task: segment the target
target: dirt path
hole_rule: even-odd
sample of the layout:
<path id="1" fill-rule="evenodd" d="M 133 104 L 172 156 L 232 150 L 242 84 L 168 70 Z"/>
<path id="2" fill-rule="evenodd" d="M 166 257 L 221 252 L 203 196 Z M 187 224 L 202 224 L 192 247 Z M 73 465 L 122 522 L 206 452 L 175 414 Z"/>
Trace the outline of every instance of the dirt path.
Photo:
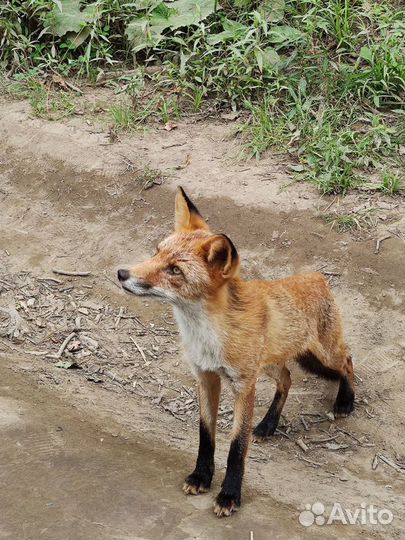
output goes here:
<path id="1" fill-rule="evenodd" d="M 403 501 L 404 430 L 403 379 L 403 224 L 398 200 L 372 196 L 372 202 L 384 215 L 376 230 L 339 234 L 318 217 L 318 210 L 341 201 L 322 199 L 306 184 L 279 191 L 288 180 L 288 164 L 279 155 L 256 164 L 228 164 L 223 158 L 230 143 L 225 140 L 230 127 L 216 123 L 185 123 L 173 132 L 152 132 L 108 145 L 104 129 L 76 120 L 61 125 L 29 118 L 25 103 L 0 103 L 0 203 L 0 307 L 19 310 L 20 336 L 0 339 L 2 362 L 2 395 L 13 419 L 6 432 L 4 482 L 19 469 L 21 473 L 9 501 L 18 496 L 25 477 L 33 487 L 40 481 L 38 506 L 25 505 L 17 514 L 10 509 L 0 525 L 3 538 L 39 537 L 63 539 L 74 529 L 76 538 L 158 537 L 249 538 L 251 530 L 256 538 L 370 538 L 401 538 L 404 530 Z M 184 498 L 179 490 L 183 478 L 193 463 L 196 446 L 196 411 L 194 383 L 179 353 L 179 343 L 169 306 L 125 297 L 114 283 L 116 267 L 147 255 L 172 226 L 173 188 L 179 182 L 190 192 L 213 228 L 230 235 L 240 251 L 246 276 L 272 278 L 315 269 L 326 272 L 343 311 L 357 374 L 357 409 L 352 417 L 334 422 L 328 415 L 337 388 L 295 370 L 282 430 L 290 437 L 279 435 L 264 445 L 252 446 L 246 478 L 244 506 L 235 518 L 218 521 L 211 515 L 211 494 L 200 498 Z M 335 502 L 353 511 L 363 503 L 389 509 L 394 517 L 390 525 L 331 525 L 303 527 L 298 518 L 301 511 L 316 500 L 324 503 L 328 513 Z M 35 473 L 12 456 L 16 444 L 32 437 L 48 437 L 59 424 L 64 428 L 51 439 L 51 458 L 44 456 Z M 232 404 L 227 391 L 220 413 L 215 492 L 224 473 Z M 148 163 L 166 174 L 165 184 L 146 191 L 139 188 L 139 171 Z M 71 332 L 76 333 L 62 359 L 76 362 L 83 369 L 67 370 L 55 368 L 56 360 L 49 358 Z M 263 414 L 273 394 L 272 382 L 259 381 L 256 416 Z M 52 267 L 92 271 L 88 278 L 71 278 L 52 275 Z M 343 205 L 369 204 L 370 195 L 345 198 Z M 305 453 L 295 442 L 301 438 L 310 449 Z M 375 255 L 376 240 L 389 235 Z M 66 494 L 59 479 L 68 472 Z M 381 453 L 393 467 L 374 457 Z M 17 421 L 20 404 L 25 424 Z M 68 441 L 60 439 L 67 430 L 71 435 Z M 91 474 L 82 476 L 89 463 Z M 52 498 L 43 495 L 52 487 Z M 65 426 L 55 419 L 66 418 Z"/>

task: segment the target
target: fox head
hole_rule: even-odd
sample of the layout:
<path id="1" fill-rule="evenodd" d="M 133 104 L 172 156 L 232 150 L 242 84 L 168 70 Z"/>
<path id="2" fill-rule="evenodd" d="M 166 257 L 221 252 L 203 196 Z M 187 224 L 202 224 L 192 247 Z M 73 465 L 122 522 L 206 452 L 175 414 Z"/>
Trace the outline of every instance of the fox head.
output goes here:
<path id="1" fill-rule="evenodd" d="M 197 209 L 180 186 L 175 196 L 175 232 L 159 243 L 155 255 L 151 258 L 130 268 L 118 270 L 118 278 L 125 290 L 139 296 L 153 296 L 165 299 L 174 304 L 197 301 L 202 299 L 211 297 L 229 281 L 239 276 L 239 258 L 235 247 L 229 238 L 223 234 L 213 234 Z"/>

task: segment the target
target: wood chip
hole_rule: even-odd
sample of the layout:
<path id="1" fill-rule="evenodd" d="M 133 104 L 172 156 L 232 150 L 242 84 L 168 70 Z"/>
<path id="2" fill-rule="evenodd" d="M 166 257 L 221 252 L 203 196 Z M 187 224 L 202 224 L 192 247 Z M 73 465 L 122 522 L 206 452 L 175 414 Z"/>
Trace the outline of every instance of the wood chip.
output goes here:
<path id="1" fill-rule="evenodd" d="M 294 442 L 305 452 L 306 452 L 310 449 L 309 448 L 304 442 L 301 438 L 299 438 Z"/>
<path id="2" fill-rule="evenodd" d="M 80 272 L 75 271 L 71 271 L 59 269 L 52 269 L 52 272 L 58 275 L 72 276 L 77 277 L 86 277 L 91 275 L 91 271 L 78 271 Z"/>

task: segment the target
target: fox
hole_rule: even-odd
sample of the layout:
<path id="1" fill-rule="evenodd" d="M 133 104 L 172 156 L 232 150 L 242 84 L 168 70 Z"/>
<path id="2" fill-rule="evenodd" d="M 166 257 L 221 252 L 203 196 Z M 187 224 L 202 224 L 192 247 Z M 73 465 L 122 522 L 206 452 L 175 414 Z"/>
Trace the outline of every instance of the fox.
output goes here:
<path id="1" fill-rule="evenodd" d="M 118 280 L 125 291 L 137 296 L 161 298 L 172 304 L 187 360 L 198 385 L 199 421 L 199 445 L 195 469 L 185 478 L 183 490 L 186 495 L 197 495 L 210 489 L 214 473 L 215 438 L 221 383 L 226 381 L 231 387 L 234 401 L 233 422 L 225 476 L 214 504 L 214 512 L 219 517 L 229 516 L 239 509 L 246 458 L 250 441 L 263 442 L 275 433 L 291 384 L 289 361 L 295 361 L 306 371 L 338 382 L 338 390 L 334 405 L 334 416 L 339 417 L 350 415 L 354 408 L 354 376 L 352 359 L 344 338 L 340 312 L 324 276 L 320 273 L 307 273 L 276 280 L 245 280 L 241 277 L 239 256 L 235 245 L 227 235 L 213 232 L 182 187 L 178 187 L 175 197 L 174 232 L 158 244 L 156 252 L 151 258 L 132 267 L 118 270 Z M 275 379 L 276 391 L 268 411 L 252 432 L 256 382 L 261 372 Z"/>

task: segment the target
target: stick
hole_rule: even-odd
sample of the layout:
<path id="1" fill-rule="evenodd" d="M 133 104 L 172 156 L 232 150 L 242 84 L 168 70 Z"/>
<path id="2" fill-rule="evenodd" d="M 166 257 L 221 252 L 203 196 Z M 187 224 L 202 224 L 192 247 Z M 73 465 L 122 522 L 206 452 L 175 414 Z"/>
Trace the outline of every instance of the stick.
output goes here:
<path id="1" fill-rule="evenodd" d="M 91 275 L 91 272 L 89 271 L 78 272 L 74 271 L 70 271 L 59 269 L 52 269 L 52 272 L 59 275 L 71 276 L 80 277 L 86 277 Z"/>
<path id="2" fill-rule="evenodd" d="M 375 249 L 374 254 L 378 254 L 380 249 L 380 244 L 387 239 L 391 238 L 391 235 L 387 235 L 385 236 L 380 238 L 376 240 L 376 245 Z"/>
<path id="3" fill-rule="evenodd" d="M 304 416 L 300 416 L 300 418 L 305 430 L 308 431 L 309 429 L 308 425 L 303 417 Z"/>
<path id="4" fill-rule="evenodd" d="M 57 284 L 61 284 L 64 282 L 56 278 L 50 277 L 46 277 L 44 278 L 37 278 L 39 282 L 46 281 L 44 282 L 49 281 L 53 282 Z"/>
<path id="5" fill-rule="evenodd" d="M 318 467 L 322 467 L 322 466 L 327 464 L 327 461 L 325 464 L 316 462 L 308 459 L 303 456 L 300 456 L 299 454 L 299 459 L 300 459 L 308 463 Z"/>
<path id="6" fill-rule="evenodd" d="M 388 458 L 383 455 L 379 453 L 377 454 L 378 458 L 383 462 L 393 468 L 398 472 L 405 474 L 405 470 L 400 467 Z"/>
<path id="7" fill-rule="evenodd" d="M 309 439 L 309 440 L 311 443 L 320 444 L 336 440 L 340 435 L 338 433 L 337 435 L 330 437 L 322 439 L 317 440 L 315 439 Z"/>
<path id="8" fill-rule="evenodd" d="M 115 323 L 115 328 L 118 328 L 118 326 L 122 317 L 124 313 L 124 307 L 120 306 L 118 316 Z"/>
<path id="9" fill-rule="evenodd" d="M 48 358 L 59 359 L 60 359 L 64 351 L 68 344 L 76 335 L 75 331 L 74 333 L 73 331 L 72 333 L 68 335 L 60 347 L 57 353 L 55 354 L 51 354 L 47 355 Z"/>
<path id="10" fill-rule="evenodd" d="M 106 279 L 113 284 L 119 289 L 121 290 L 121 286 L 113 280 L 106 275 L 106 273 L 104 273 L 104 275 L 105 279 Z"/>
<path id="11" fill-rule="evenodd" d="M 31 351 L 20 349 L 17 347 L 13 346 L 2 340 L 0 342 L 4 345 L 12 350 L 16 351 L 22 354 L 25 354 L 37 356 L 42 356 L 47 354 L 49 352 L 47 351 Z"/>
<path id="12" fill-rule="evenodd" d="M 135 339 L 130 336 L 130 340 L 133 342 L 141 356 L 144 361 L 145 364 L 148 364 L 148 362 L 144 353 L 142 349 L 138 344 Z"/>

